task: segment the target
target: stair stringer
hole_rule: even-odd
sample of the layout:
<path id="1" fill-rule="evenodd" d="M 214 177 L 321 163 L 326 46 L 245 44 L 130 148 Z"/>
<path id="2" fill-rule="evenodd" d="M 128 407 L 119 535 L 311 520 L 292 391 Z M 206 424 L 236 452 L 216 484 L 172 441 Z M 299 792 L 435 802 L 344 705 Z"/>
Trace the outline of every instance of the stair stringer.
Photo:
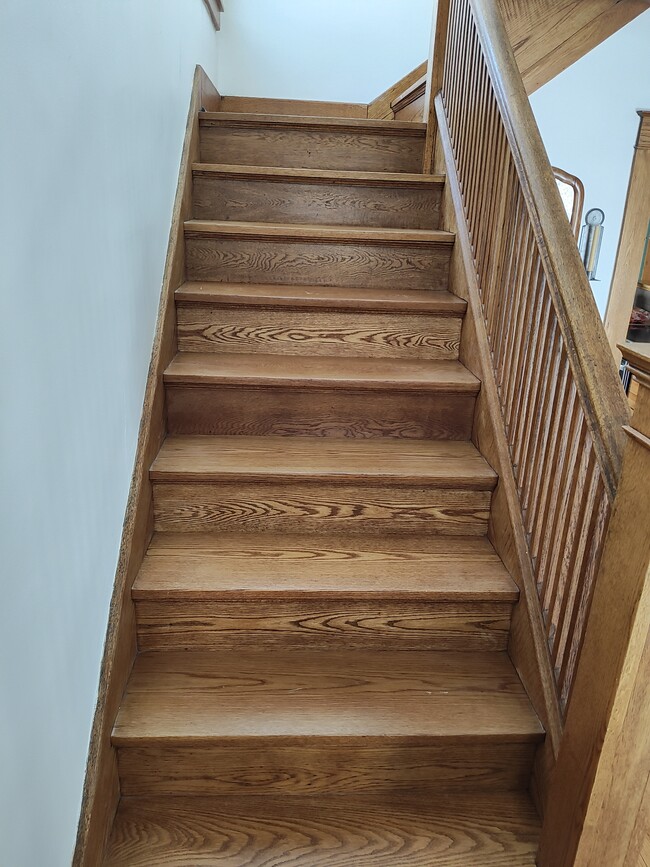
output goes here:
<path id="1" fill-rule="evenodd" d="M 115 747 L 111 743 L 111 733 L 136 654 L 136 632 L 135 611 L 131 590 L 153 532 L 153 500 L 149 469 L 167 433 L 163 372 L 177 352 L 175 291 L 185 278 L 184 222 L 192 216 L 192 166 L 199 158 L 199 109 L 218 110 L 221 98 L 203 69 L 197 65 L 193 80 L 159 305 L 134 462 L 111 601 L 100 673 L 98 694 L 91 732 L 80 815 L 72 867 L 95 867 L 102 862 L 107 840 L 120 797 L 120 788 Z"/>
<path id="2" fill-rule="evenodd" d="M 457 235 L 451 258 L 449 282 L 450 291 L 466 300 L 468 305 L 461 336 L 460 361 L 483 383 L 476 404 L 472 441 L 497 473 L 499 481 L 492 498 L 488 537 L 520 589 L 520 599 L 513 612 L 508 652 L 547 734 L 545 741 L 538 749 L 531 784 L 531 793 L 542 816 L 549 778 L 557 756 L 562 730 L 562 721 L 535 583 L 512 462 L 510 456 L 482 308 L 469 233 L 446 119 L 437 99 L 436 104 L 439 132 L 434 171 L 445 172 L 447 179 L 442 198 L 441 227 Z"/>

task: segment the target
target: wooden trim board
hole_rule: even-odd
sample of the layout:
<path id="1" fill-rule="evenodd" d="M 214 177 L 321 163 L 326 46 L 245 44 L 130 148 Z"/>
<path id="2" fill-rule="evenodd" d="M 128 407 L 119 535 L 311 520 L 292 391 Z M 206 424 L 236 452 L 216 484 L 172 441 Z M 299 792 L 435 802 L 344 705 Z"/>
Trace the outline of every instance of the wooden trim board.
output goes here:
<path id="1" fill-rule="evenodd" d="M 204 3 L 207 9 L 213 24 L 216 30 L 220 31 L 220 16 L 223 11 L 223 5 L 222 0 L 204 0 Z"/>
<path id="2" fill-rule="evenodd" d="M 525 533 L 492 364 L 480 297 L 473 265 L 473 257 L 444 109 L 439 94 L 435 101 L 440 147 L 436 156 L 445 163 L 435 167 L 446 172 L 447 182 L 443 199 L 442 223 L 447 231 L 456 232 L 456 244 L 452 253 L 450 272 L 450 290 L 468 302 L 461 340 L 460 360 L 482 383 L 476 406 L 473 442 L 500 477 L 493 495 L 488 537 L 520 589 L 520 602 L 514 609 L 508 651 L 547 734 L 544 744 L 539 748 L 532 784 L 532 793 L 541 812 L 550 775 L 559 747 L 562 730 L 561 717 Z"/>
<path id="3" fill-rule="evenodd" d="M 616 361 L 620 363 L 621 353 L 616 345 L 625 341 L 640 273 L 650 217 L 650 111 L 639 111 L 640 121 L 635 147 L 621 231 L 610 292 L 604 322 L 606 333 Z"/>
<path id="4" fill-rule="evenodd" d="M 219 95 L 201 67 L 197 66 L 195 71 L 176 194 L 152 353 L 144 400 L 135 459 L 120 548 L 100 675 L 98 697 L 92 729 L 73 867 L 96 867 L 101 864 L 106 841 L 118 803 L 120 792 L 115 751 L 111 744 L 111 731 L 136 652 L 136 631 L 131 589 L 153 531 L 152 489 L 149 479 L 149 468 L 166 434 L 163 372 L 177 352 L 174 292 L 185 280 L 184 221 L 191 216 L 192 198 L 192 165 L 199 157 L 199 108 L 218 110 Z"/>
<path id="5" fill-rule="evenodd" d="M 391 104 L 409 89 L 425 75 L 427 71 L 427 60 L 422 63 L 369 103 L 367 113 L 368 118 L 375 119 L 393 119 L 395 114 L 391 106 Z"/>

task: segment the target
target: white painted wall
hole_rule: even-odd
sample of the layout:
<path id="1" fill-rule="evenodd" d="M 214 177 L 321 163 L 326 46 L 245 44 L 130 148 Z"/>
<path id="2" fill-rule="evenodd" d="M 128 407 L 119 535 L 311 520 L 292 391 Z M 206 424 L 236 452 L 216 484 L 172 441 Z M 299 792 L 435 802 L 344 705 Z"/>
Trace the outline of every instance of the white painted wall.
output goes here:
<path id="1" fill-rule="evenodd" d="M 596 281 L 591 283 L 600 312 L 604 314 L 611 282 L 638 124 L 637 109 L 650 109 L 650 11 L 646 11 L 531 96 L 533 109 L 552 164 L 556 165 L 580 177 L 585 185 L 585 211 L 593 207 L 602 208 L 606 215 L 604 235 Z"/>
<path id="2" fill-rule="evenodd" d="M 428 57 L 434 0 L 286 0 L 235 0 L 228 4 L 222 23 L 223 44 L 219 59 L 219 79 L 223 94 L 231 95 L 357 102 L 369 102 Z"/>
<path id="3" fill-rule="evenodd" d="M 52 2 L 1 1 L 0 8 L 0 281 L 2 321 L 0 344 L 0 449 L 2 502 L 0 520 L 0 866 L 5 867 L 68 867 L 73 850 L 98 674 L 149 358 L 194 65 L 200 62 L 215 82 L 218 40 L 201 0 L 61 0 Z"/>

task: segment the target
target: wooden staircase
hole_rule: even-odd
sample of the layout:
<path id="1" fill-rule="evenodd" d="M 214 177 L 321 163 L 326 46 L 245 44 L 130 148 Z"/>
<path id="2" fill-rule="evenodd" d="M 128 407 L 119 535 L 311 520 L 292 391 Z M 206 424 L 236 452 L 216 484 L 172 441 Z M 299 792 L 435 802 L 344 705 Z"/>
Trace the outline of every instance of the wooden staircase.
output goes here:
<path id="1" fill-rule="evenodd" d="M 533 867 L 539 822 L 527 792 L 535 751 L 545 734 L 506 652 L 511 616 L 520 592 L 486 537 L 496 474 L 470 441 L 480 382 L 458 361 L 465 302 L 447 290 L 454 235 L 439 229 L 443 176 L 421 174 L 425 127 L 416 123 L 217 112 L 200 114 L 200 162 L 194 166 L 193 218 L 184 225 L 187 282 L 176 292 L 178 354 L 164 373 L 168 435 L 152 467 L 155 532 L 133 590 L 139 651 L 113 731 L 122 795 L 104 862 L 105 866 L 254 865 Z"/>

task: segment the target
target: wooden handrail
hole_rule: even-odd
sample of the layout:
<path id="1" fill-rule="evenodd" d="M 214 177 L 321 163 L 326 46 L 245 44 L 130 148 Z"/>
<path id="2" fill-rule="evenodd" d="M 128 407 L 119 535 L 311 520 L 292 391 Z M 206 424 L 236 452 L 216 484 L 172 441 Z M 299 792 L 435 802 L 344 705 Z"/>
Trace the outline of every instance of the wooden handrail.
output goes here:
<path id="1" fill-rule="evenodd" d="M 531 108 L 497 2 L 493 0 L 471 0 L 476 24 L 515 164 L 542 257 L 575 379 L 598 454 L 610 498 L 614 497 L 620 473 L 625 439 L 622 427 L 629 421 L 629 411 L 584 268 L 568 225 L 548 157 Z"/>
<path id="2" fill-rule="evenodd" d="M 484 319 L 529 552 L 530 565 L 539 598 L 560 705 L 567 710 L 608 522 L 619 479 L 629 411 L 584 269 L 506 32 L 496 0 L 440 0 L 429 94 L 436 112 L 435 126 L 430 113 L 424 171 L 430 171 L 437 123 L 445 127 L 446 152 L 460 189 Z"/>
<path id="3" fill-rule="evenodd" d="M 584 202 L 584 185 L 580 179 L 564 170 L 554 166 L 552 168 L 556 182 L 560 182 L 567 186 L 573 187 L 574 195 L 574 200 L 571 215 L 567 215 L 573 232 L 577 239 L 579 237 L 580 225 Z"/>

